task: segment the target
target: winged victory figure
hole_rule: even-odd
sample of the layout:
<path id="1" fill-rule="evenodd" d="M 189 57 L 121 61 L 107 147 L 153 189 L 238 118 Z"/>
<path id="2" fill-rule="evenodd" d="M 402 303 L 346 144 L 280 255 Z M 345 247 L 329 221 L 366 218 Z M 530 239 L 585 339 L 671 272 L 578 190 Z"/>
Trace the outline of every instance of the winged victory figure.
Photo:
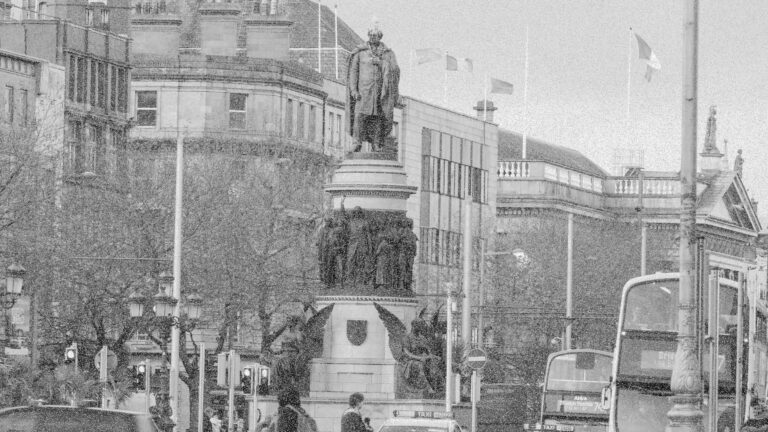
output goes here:
<path id="1" fill-rule="evenodd" d="M 426 321 L 425 317 L 427 307 L 423 308 L 416 319 L 411 322 L 411 332 L 407 331 L 405 324 L 394 314 L 382 306 L 374 302 L 375 307 L 389 334 L 389 344 L 391 352 L 396 361 L 402 366 L 402 377 L 408 386 L 417 390 L 427 390 L 430 394 L 442 390 L 444 383 L 443 371 L 444 367 L 442 334 L 436 334 L 437 326 L 437 315 L 440 311 L 435 312 L 431 324 Z"/>
<path id="2" fill-rule="evenodd" d="M 332 304 L 318 311 L 310 306 L 305 305 L 304 311 L 311 314 L 307 319 L 302 315 L 295 315 L 289 316 L 282 332 L 284 339 L 273 363 L 273 380 L 276 391 L 292 386 L 302 392 L 306 392 L 309 388 L 309 377 L 312 359 L 322 355 L 324 328 L 332 312 L 334 305 Z"/>

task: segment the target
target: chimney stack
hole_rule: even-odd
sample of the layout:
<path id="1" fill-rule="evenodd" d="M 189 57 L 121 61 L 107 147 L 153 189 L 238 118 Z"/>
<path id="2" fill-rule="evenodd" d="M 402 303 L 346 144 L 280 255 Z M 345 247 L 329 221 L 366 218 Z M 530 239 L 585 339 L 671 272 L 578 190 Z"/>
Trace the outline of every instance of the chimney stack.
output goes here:
<path id="1" fill-rule="evenodd" d="M 477 102 L 477 106 L 472 108 L 477 111 L 477 118 L 492 123 L 494 122 L 494 111 L 498 109 L 494 105 L 493 101 L 485 99 L 487 100 L 481 100 Z"/>

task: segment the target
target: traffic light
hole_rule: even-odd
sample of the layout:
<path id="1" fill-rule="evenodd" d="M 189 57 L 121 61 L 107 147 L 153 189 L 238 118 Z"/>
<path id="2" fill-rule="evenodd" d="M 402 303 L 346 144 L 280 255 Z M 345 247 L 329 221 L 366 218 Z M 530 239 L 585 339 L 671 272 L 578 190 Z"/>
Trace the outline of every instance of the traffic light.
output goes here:
<path id="1" fill-rule="evenodd" d="M 140 363 L 140 364 L 133 366 L 133 377 L 132 388 L 136 391 L 146 391 L 146 385 L 148 369 L 145 363 Z"/>
<path id="2" fill-rule="evenodd" d="M 77 369 L 78 363 L 78 350 L 77 343 L 73 343 L 65 349 L 64 358 L 64 364 L 73 364 Z"/>
<path id="3" fill-rule="evenodd" d="M 258 387 L 258 391 L 257 389 L 259 395 L 268 395 L 269 391 L 270 369 L 267 367 L 259 367 Z"/>
<path id="4" fill-rule="evenodd" d="M 253 367 L 244 367 L 241 372 L 240 386 L 243 393 L 247 395 L 252 395 L 254 388 L 253 383 L 254 375 L 254 371 Z"/>

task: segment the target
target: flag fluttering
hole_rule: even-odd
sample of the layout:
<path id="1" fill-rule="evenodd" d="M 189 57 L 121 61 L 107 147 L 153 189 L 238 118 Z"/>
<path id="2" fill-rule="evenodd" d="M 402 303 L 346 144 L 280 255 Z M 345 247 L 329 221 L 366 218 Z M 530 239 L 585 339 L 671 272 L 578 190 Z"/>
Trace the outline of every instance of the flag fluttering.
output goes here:
<path id="1" fill-rule="evenodd" d="M 491 85 L 490 93 L 505 94 L 513 94 L 514 88 L 513 84 L 502 80 L 490 77 Z"/>
<path id="2" fill-rule="evenodd" d="M 661 70 L 661 66 L 659 61 L 655 54 L 648 44 L 637 34 L 635 33 L 636 38 L 639 52 L 639 58 L 645 61 L 646 65 L 646 71 L 645 76 L 646 80 L 650 82 L 653 72 Z"/>
<path id="3" fill-rule="evenodd" d="M 473 72 L 473 64 L 471 59 L 467 58 L 457 58 L 450 55 L 446 54 L 446 70 L 451 71 L 458 71 Z"/>
<path id="4" fill-rule="evenodd" d="M 430 48 L 425 49 L 415 49 L 417 64 L 423 64 L 440 60 L 442 57 L 442 53 L 438 49 Z"/>
<path id="5" fill-rule="evenodd" d="M 467 58 L 458 58 L 458 66 L 459 70 L 471 73 L 472 71 L 473 73 L 473 63 L 471 59 Z"/>
<path id="6" fill-rule="evenodd" d="M 452 56 L 446 54 L 446 70 L 451 71 L 457 71 L 458 69 L 458 62 L 456 58 Z"/>

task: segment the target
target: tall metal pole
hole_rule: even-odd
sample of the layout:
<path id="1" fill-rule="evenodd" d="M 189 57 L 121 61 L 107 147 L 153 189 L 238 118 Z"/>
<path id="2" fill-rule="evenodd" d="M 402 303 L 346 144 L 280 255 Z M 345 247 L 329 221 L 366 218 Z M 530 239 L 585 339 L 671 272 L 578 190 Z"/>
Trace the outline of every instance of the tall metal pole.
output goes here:
<path id="1" fill-rule="evenodd" d="M 483 347 L 485 343 L 484 338 L 484 318 L 485 296 L 485 263 L 487 252 L 485 243 L 481 241 L 480 260 L 480 279 L 478 289 L 478 307 L 478 318 L 477 322 L 478 334 L 478 345 Z"/>
<path id="2" fill-rule="evenodd" d="M 174 321 L 179 321 L 181 304 L 180 300 L 181 294 L 182 225 L 183 187 L 184 160 L 183 155 L 183 136 L 180 131 L 177 137 L 176 156 L 176 173 L 174 231 L 173 282 L 173 297 L 176 301 L 173 313 Z M 169 382 L 169 403 L 172 411 L 171 418 L 175 422 L 174 430 L 178 430 L 178 422 L 179 418 L 178 411 L 179 404 L 178 397 L 179 366 L 180 360 L 180 330 L 177 324 L 171 326 L 171 360 Z"/>
<path id="3" fill-rule="evenodd" d="M 317 26 L 318 43 L 317 47 L 318 51 L 318 72 L 322 74 L 322 38 L 321 40 L 322 34 L 322 0 L 318 0 L 318 28 Z"/>
<path id="4" fill-rule="evenodd" d="M 566 281 L 566 324 L 565 339 L 564 343 L 565 349 L 571 349 L 572 329 L 573 303 L 573 235 L 573 213 L 569 213 L 567 221 L 567 258 Z"/>
<path id="5" fill-rule="evenodd" d="M 681 205 L 679 257 L 680 261 L 680 276 L 678 322 L 678 344 L 671 381 L 673 407 L 668 413 L 667 432 L 680 431 L 701 431 L 703 414 L 699 407 L 702 385 L 698 355 L 696 348 L 697 337 L 696 316 L 695 262 L 696 250 L 696 226 L 695 222 L 696 202 L 696 154 L 697 88 L 698 0 L 686 0 L 684 23 L 683 99 L 682 120 L 681 164 Z"/>
<path id="6" fill-rule="evenodd" d="M 463 289 L 462 318 L 462 337 L 464 344 L 464 349 L 469 349 L 472 341 L 471 334 L 471 297 L 472 249 L 473 240 L 472 235 L 471 213 L 472 211 L 472 197 L 468 193 L 465 202 L 464 234 L 463 251 L 464 258 L 463 265 Z"/>
<path id="7" fill-rule="evenodd" d="M 473 370 L 471 376 L 471 432 L 477 432 L 477 397 L 477 370 Z"/>
<path id="8" fill-rule="evenodd" d="M 198 418 L 197 422 L 198 426 L 197 430 L 201 432 L 203 431 L 204 409 L 204 400 L 205 378 L 205 366 L 206 360 L 205 343 L 200 341 L 199 346 L 198 369 Z"/>
<path id="9" fill-rule="evenodd" d="M 334 37 L 335 41 L 334 48 L 335 77 L 338 81 L 339 77 L 339 56 L 338 33 L 338 0 L 334 5 Z"/>
<path id="10" fill-rule="evenodd" d="M 452 357 L 453 351 L 453 283 L 446 283 L 447 306 L 446 309 L 446 373 L 445 396 L 445 409 L 449 414 L 452 410 L 453 388 L 453 380 L 452 365 L 453 361 Z"/>

